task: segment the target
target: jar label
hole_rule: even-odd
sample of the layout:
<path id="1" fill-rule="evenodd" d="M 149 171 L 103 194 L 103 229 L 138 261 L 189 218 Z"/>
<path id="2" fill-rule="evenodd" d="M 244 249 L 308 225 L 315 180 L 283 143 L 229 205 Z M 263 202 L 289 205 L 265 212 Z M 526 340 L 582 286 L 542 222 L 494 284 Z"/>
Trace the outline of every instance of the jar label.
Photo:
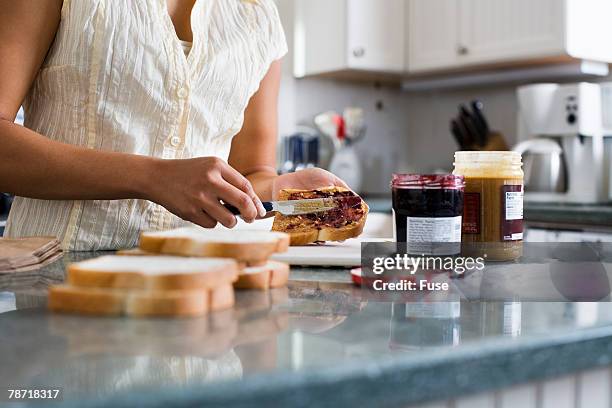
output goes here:
<path id="1" fill-rule="evenodd" d="M 436 218 L 418 217 L 406 217 L 406 241 L 408 245 L 408 251 L 410 254 L 441 255 L 453 255 L 460 252 L 462 216 L 454 217 L 440 217 Z"/>
<path id="2" fill-rule="evenodd" d="M 523 185 L 506 185 L 502 187 L 502 196 L 501 200 L 502 206 L 502 216 L 501 225 L 502 241 L 514 241 L 523 239 Z"/>
<path id="3" fill-rule="evenodd" d="M 461 234 L 462 216 L 454 217 L 439 217 L 435 218 L 419 217 L 407 217 L 407 242 L 461 242 Z"/>
<path id="4" fill-rule="evenodd" d="M 463 233 L 468 234 L 480 234 L 481 228 L 480 206 L 481 204 L 480 193 L 476 193 L 472 192 L 468 193 L 466 192 L 464 196 L 463 229 Z"/>

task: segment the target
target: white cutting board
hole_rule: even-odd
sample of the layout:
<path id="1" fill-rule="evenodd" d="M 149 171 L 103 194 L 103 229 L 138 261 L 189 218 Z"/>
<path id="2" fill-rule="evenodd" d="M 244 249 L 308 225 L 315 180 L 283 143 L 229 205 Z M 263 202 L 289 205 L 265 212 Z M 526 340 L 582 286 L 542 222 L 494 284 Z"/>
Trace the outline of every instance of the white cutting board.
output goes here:
<path id="1" fill-rule="evenodd" d="M 317 244 L 302 246 L 290 247 L 287 252 L 273 255 L 272 259 L 298 266 L 328 266 L 355 267 L 361 265 L 361 242 L 366 241 L 370 242 L 377 241 L 387 241 L 389 240 L 368 238 L 362 239 L 352 239 L 342 242 L 330 242 L 323 244 Z"/>
<path id="2" fill-rule="evenodd" d="M 382 238 L 392 236 L 392 227 L 391 216 L 384 214 L 369 214 L 365 225 L 364 232 L 360 238 L 352 239 L 341 242 L 330 242 L 323 244 L 316 244 L 304 246 L 290 247 L 287 252 L 273 255 L 272 259 L 284 262 L 297 266 L 324 266 L 347 267 L 361 266 L 361 241 L 393 241 L 389 238 Z M 272 219 L 267 219 L 258 221 L 252 224 L 247 224 L 240 220 L 237 229 L 247 229 L 270 230 L 272 223 Z"/>
<path id="3" fill-rule="evenodd" d="M 361 241 L 358 239 L 352 239 L 341 243 L 337 242 L 332 242 L 318 245 L 317 244 L 302 246 L 290 247 L 287 252 L 273 255 L 272 259 L 293 265 L 314 266 L 343 266 L 347 267 L 358 266 L 361 264 Z"/>

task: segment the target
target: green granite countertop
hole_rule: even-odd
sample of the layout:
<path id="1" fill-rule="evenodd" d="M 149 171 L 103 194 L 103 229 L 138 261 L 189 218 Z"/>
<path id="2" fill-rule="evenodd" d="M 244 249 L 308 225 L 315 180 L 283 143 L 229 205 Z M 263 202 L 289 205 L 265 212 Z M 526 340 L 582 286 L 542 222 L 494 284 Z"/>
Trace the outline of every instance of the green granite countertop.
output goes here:
<path id="1" fill-rule="evenodd" d="M 64 281 L 65 264 L 97 255 L 92 253 L 75 253 L 36 272 L 0 275 L 0 387 L 62 387 L 65 405 L 73 407 L 192 406 L 300 406 L 398 406 L 453 397 L 569 373 L 612 363 L 612 303 L 587 304 L 566 302 L 484 302 L 460 300 L 442 303 L 373 301 L 351 283 L 347 269 L 293 268 L 289 287 L 268 292 L 238 291 L 235 308 L 197 319 L 148 319 L 100 318 L 51 314 L 45 310 L 47 285 Z"/>

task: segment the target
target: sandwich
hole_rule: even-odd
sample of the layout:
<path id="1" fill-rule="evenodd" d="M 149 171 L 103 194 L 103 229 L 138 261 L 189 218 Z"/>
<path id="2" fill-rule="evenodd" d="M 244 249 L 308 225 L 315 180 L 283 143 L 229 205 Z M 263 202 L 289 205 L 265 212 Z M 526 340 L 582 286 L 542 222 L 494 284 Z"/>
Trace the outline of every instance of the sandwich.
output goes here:
<path id="1" fill-rule="evenodd" d="M 304 245 L 317 242 L 334 241 L 343 241 L 347 239 L 358 237 L 363 231 L 369 208 L 363 200 L 351 190 L 341 187 L 327 187 L 314 190 L 303 190 L 289 189 L 281 190 L 279 194 L 279 200 L 298 200 L 322 198 L 335 198 L 336 207 L 330 210 L 306 214 L 288 216 L 277 213 L 273 222 L 272 231 L 287 233 L 290 237 L 290 246 Z"/>

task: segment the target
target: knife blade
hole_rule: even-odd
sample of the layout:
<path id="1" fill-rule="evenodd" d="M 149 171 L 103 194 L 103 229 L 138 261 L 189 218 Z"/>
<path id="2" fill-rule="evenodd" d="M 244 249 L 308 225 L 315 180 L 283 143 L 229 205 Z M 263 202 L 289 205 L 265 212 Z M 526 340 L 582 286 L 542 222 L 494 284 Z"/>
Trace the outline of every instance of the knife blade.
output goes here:
<path id="1" fill-rule="evenodd" d="M 347 197 L 335 197 L 308 199 L 297 200 L 277 201 L 262 202 L 262 203 L 267 212 L 278 212 L 286 216 L 295 215 L 302 215 L 328 211 L 336 208 L 343 203 L 346 203 L 350 206 L 361 203 L 361 198 L 357 196 L 351 196 Z M 240 211 L 235 207 L 226 203 L 224 206 L 234 215 L 240 215 Z"/>

